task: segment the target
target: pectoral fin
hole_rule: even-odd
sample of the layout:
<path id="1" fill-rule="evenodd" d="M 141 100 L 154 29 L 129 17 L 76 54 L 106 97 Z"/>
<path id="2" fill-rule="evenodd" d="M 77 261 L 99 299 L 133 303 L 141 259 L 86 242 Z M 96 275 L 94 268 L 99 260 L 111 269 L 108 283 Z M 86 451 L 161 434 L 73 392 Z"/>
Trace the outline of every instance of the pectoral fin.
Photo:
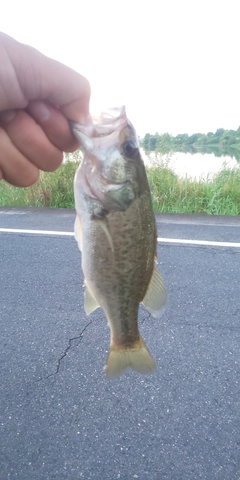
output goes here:
<path id="1" fill-rule="evenodd" d="M 106 235 L 108 242 L 112 252 L 114 252 L 114 247 L 112 237 L 109 228 L 107 220 L 104 216 L 102 219 L 98 219 L 96 220 L 100 225 Z"/>
<path id="2" fill-rule="evenodd" d="M 146 294 L 142 302 L 145 307 L 153 317 L 158 318 L 160 315 L 163 308 L 167 302 L 167 292 L 164 281 L 156 266 L 154 268 L 152 277 Z"/>
<path id="3" fill-rule="evenodd" d="M 89 289 L 85 281 L 84 303 L 84 308 L 87 316 L 88 315 L 90 314 L 98 308 L 100 307 L 100 306 L 95 299 Z"/>
<path id="4" fill-rule="evenodd" d="M 78 244 L 80 251 L 82 251 L 82 229 L 81 220 L 79 216 L 80 215 L 77 215 L 75 220 L 74 227 L 75 240 L 79 243 Z"/>

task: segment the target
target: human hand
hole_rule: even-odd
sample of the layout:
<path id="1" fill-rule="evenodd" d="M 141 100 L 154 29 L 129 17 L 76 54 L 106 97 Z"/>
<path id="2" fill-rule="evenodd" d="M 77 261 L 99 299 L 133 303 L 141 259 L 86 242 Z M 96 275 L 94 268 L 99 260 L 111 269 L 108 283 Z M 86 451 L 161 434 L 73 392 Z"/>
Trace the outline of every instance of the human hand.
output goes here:
<path id="1" fill-rule="evenodd" d="M 83 123 L 88 114 L 90 91 L 89 83 L 84 77 L 62 64 L 45 56 L 31 47 L 20 43 L 0 32 L 0 179 L 4 178 L 7 182 L 17 186 L 29 186 L 38 180 L 39 170 L 53 171 L 62 163 L 63 151 L 70 152 L 76 150 L 79 146 L 69 127 L 68 119 L 78 122 Z"/>

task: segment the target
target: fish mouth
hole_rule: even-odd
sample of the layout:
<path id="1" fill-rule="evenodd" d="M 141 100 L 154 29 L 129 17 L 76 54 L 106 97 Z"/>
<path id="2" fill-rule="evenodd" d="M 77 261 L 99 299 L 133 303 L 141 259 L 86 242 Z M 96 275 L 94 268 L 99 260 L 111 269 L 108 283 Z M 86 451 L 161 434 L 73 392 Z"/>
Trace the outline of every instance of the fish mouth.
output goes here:
<path id="1" fill-rule="evenodd" d="M 86 124 L 80 124 L 76 122 L 69 120 L 70 126 L 75 136 L 82 141 L 82 136 L 90 138 L 97 138 L 109 135 L 115 131 L 122 129 L 126 125 L 128 121 L 126 115 L 126 111 L 125 106 L 120 106 L 122 107 L 111 108 L 103 112 L 98 115 L 89 115 Z"/>

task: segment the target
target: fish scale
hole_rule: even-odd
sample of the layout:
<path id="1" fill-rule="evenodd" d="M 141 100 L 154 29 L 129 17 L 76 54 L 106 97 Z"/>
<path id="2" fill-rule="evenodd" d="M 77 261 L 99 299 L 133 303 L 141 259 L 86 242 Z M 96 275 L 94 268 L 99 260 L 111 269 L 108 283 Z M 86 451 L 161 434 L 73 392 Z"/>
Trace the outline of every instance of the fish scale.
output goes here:
<path id="1" fill-rule="evenodd" d="M 82 265 L 85 281 L 85 310 L 88 315 L 99 307 L 103 308 L 107 318 L 111 333 L 111 342 L 106 367 L 106 375 L 110 377 L 121 374 L 128 366 L 141 373 L 151 373 L 156 366 L 138 330 L 138 306 L 142 302 L 151 314 L 157 317 L 166 303 L 167 295 L 164 282 L 156 267 L 156 243 L 157 239 L 155 219 L 152 207 L 150 190 L 143 161 L 140 155 L 138 140 L 135 130 L 127 118 L 125 110 L 122 106 L 119 110 L 119 117 L 111 119 L 108 112 L 108 124 L 103 120 L 106 133 L 104 137 L 102 127 L 95 124 L 93 128 L 72 123 L 73 132 L 81 142 L 84 150 L 84 160 L 76 172 L 74 186 L 76 212 L 75 235 L 82 253 Z M 89 135 L 86 141 L 86 131 Z"/>

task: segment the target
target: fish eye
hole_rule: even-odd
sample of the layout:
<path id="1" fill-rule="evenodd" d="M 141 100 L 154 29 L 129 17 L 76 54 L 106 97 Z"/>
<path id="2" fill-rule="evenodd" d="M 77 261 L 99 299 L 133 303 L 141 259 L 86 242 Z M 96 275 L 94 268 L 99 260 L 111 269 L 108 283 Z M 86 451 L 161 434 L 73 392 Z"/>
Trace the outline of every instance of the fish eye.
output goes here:
<path id="1" fill-rule="evenodd" d="M 129 158 L 133 158 L 134 157 L 136 152 L 138 151 L 138 147 L 135 141 L 133 140 L 128 140 L 130 141 L 126 141 L 123 145 L 123 152 L 125 156 Z"/>

